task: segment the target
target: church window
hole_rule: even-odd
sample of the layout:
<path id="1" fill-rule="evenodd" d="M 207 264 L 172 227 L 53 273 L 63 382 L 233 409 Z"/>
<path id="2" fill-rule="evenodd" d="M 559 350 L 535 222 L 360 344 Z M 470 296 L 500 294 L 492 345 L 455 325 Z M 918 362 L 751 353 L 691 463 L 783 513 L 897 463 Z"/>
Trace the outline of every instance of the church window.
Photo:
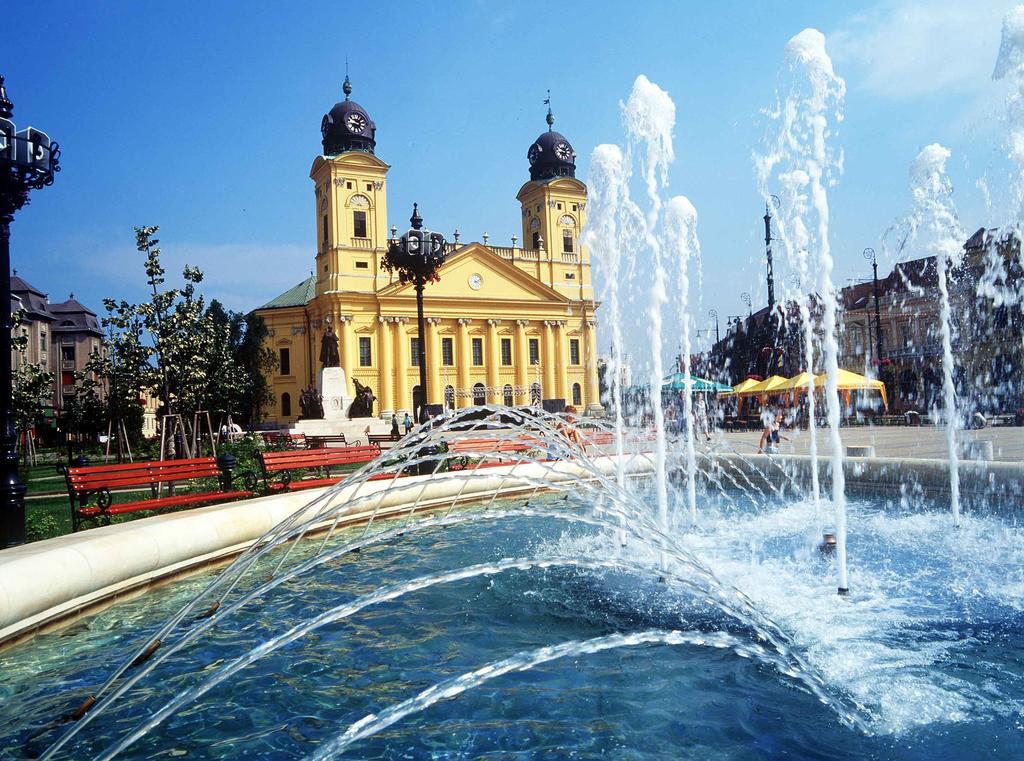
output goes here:
<path id="1" fill-rule="evenodd" d="M 537 204 L 536 209 L 537 212 L 539 213 L 541 210 L 541 204 Z"/>
<path id="2" fill-rule="evenodd" d="M 582 405 L 582 400 L 581 387 L 579 383 L 574 383 L 572 387 L 572 401 L 573 405 Z"/>
<path id="3" fill-rule="evenodd" d="M 576 212 L 577 210 L 578 212 L 578 205 L 576 204 L 572 204 L 572 211 Z"/>
<path id="4" fill-rule="evenodd" d="M 328 216 L 325 214 L 322 219 L 322 235 L 325 248 L 328 242 Z"/>
<path id="5" fill-rule="evenodd" d="M 569 343 L 570 355 L 570 365 L 580 365 L 580 346 L 579 339 L 570 339 Z"/>
<path id="6" fill-rule="evenodd" d="M 369 337 L 363 336 L 359 338 L 359 364 L 363 367 L 368 367 L 372 366 L 371 341 Z"/>
<path id="7" fill-rule="evenodd" d="M 279 351 L 279 369 L 281 375 L 290 375 L 290 350 L 287 348 L 281 348 Z"/>
<path id="8" fill-rule="evenodd" d="M 292 415 L 291 404 L 291 398 L 290 393 L 286 392 L 281 395 L 281 415 L 284 417 L 288 417 Z"/>
<path id="9" fill-rule="evenodd" d="M 574 280 L 575 278 L 575 273 L 571 272 L 566 272 L 564 277 L 568 280 Z"/>
<path id="10" fill-rule="evenodd" d="M 540 232 L 532 232 L 532 248 L 536 250 L 540 248 L 540 236 L 541 238 Z"/>
<path id="11" fill-rule="evenodd" d="M 529 361 L 531 365 L 539 364 L 539 339 L 535 338 L 530 338 L 528 341 L 529 357 Z"/>
<path id="12" fill-rule="evenodd" d="M 442 365 L 450 367 L 454 365 L 453 339 L 449 337 L 442 337 L 441 342 Z"/>
<path id="13" fill-rule="evenodd" d="M 486 402 L 486 393 L 484 385 L 481 383 L 476 383 L 473 387 L 473 401 L 474 405 L 484 405 Z"/>
<path id="14" fill-rule="evenodd" d="M 503 401 L 504 405 L 509 406 L 514 406 L 513 389 L 511 385 L 507 384 L 503 388 Z"/>
<path id="15" fill-rule="evenodd" d="M 419 367 L 419 339 L 416 337 L 410 337 L 411 366 Z"/>
<path id="16" fill-rule="evenodd" d="M 512 344 L 511 339 L 505 338 L 501 338 L 500 341 L 501 365 L 508 366 L 512 365 Z"/>
<path id="17" fill-rule="evenodd" d="M 366 183 L 365 186 L 366 191 L 372 192 L 372 183 Z"/>
<path id="18" fill-rule="evenodd" d="M 364 261 L 357 261 L 354 266 L 358 269 L 368 269 L 368 262 Z"/>
<path id="19" fill-rule="evenodd" d="M 558 202 L 556 206 L 557 210 L 562 210 L 563 206 L 562 207 L 562 203 Z"/>
<path id="20" fill-rule="evenodd" d="M 573 231 L 567 228 L 563 230 L 563 253 L 572 253 L 574 249 Z"/>
<path id="21" fill-rule="evenodd" d="M 571 215 L 566 214 L 561 216 L 559 220 L 559 224 L 566 226 L 575 227 L 576 221 Z"/>
<path id="22" fill-rule="evenodd" d="M 471 348 L 472 346 L 472 364 L 475 366 L 483 366 L 483 343 L 482 338 L 472 338 Z"/>
<path id="23" fill-rule="evenodd" d="M 346 189 L 352 190 L 351 189 L 353 188 L 353 184 L 351 181 L 347 181 L 346 184 Z"/>
<path id="24" fill-rule="evenodd" d="M 353 221 L 354 237 L 361 238 L 367 238 L 367 225 L 366 212 L 362 211 L 355 211 L 353 214 Z"/>

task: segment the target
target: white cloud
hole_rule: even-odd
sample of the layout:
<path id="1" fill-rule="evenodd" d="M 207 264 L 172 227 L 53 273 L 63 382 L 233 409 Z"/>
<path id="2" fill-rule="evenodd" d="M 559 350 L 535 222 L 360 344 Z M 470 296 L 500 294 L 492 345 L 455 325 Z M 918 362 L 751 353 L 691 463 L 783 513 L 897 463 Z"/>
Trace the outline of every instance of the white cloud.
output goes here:
<path id="1" fill-rule="evenodd" d="M 999 48 L 1003 16 L 1015 4 L 1008 0 L 887 0 L 869 10 L 850 17 L 829 36 L 829 51 L 853 88 L 866 90 L 876 95 L 896 99 L 943 93 L 973 93 L 988 87 Z"/>

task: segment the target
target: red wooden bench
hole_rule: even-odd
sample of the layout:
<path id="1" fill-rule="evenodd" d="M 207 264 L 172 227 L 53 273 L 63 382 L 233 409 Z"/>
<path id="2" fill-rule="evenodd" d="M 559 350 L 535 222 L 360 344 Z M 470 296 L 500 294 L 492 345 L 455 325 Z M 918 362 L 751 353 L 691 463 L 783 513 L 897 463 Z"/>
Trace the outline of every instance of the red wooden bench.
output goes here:
<path id="1" fill-rule="evenodd" d="M 381 451 L 379 446 L 367 445 L 365 446 L 331 447 L 313 449 L 258 452 L 258 456 L 263 475 L 264 484 L 268 490 L 294 490 L 333 485 L 344 479 L 345 475 L 331 475 L 330 469 L 348 465 L 360 465 L 376 458 Z M 295 471 L 310 470 L 319 471 L 317 476 L 295 478 Z M 271 482 L 275 475 L 280 479 L 276 484 Z"/>
<path id="2" fill-rule="evenodd" d="M 262 432 L 262 438 L 267 445 L 283 445 L 287 448 L 292 449 L 305 449 L 308 445 L 306 435 L 301 433 L 295 434 L 277 431 Z"/>
<path id="3" fill-rule="evenodd" d="M 78 530 L 82 523 L 109 524 L 111 516 L 135 512 L 213 503 L 252 496 L 254 483 L 246 484 L 247 488 L 240 489 L 233 486 L 229 471 L 222 471 L 214 457 L 88 466 L 66 468 L 64 472 L 71 506 L 73 530 Z M 160 483 L 170 486 L 200 480 L 216 479 L 217 487 L 211 490 L 205 483 L 181 493 L 171 493 L 166 496 L 158 496 Z M 150 497 L 139 499 L 137 494 L 127 493 L 123 502 L 115 502 L 115 492 L 132 490 L 148 486 Z"/>

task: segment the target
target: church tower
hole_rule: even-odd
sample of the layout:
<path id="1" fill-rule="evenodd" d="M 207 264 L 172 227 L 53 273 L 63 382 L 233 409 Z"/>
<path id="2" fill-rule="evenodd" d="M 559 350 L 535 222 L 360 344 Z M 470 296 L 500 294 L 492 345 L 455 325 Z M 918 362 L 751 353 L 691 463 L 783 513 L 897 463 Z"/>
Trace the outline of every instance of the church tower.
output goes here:
<path id="1" fill-rule="evenodd" d="M 554 118 L 549 104 L 546 120 L 549 128 L 537 137 L 527 150 L 531 180 L 523 185 L 517 195 L 521 207 L 524 248 L 542 251 L 539 260 L 548 264 L 539 275 L 547 283 L 570 298 L 593 300 L 589 255 L 581 246 L 580 234 L 586 221 L 587 188 L 575 175 L 575 151 L 566 137 L 553 129 Z"/>
<path id="2" fill-rule="evenodd" d="M 344 100 L 335 104 L 323 118 L 321 125 L 323 154 L 314 160 L 310 173 L 314 186 L 317 239 L 315 268 L 316 296 L 344 292 L 375 293 L 380 278 L 387 283 L 387 274 L 378 272 L 378 264 L 387 246 L 386 176 L 389 166 L 375 156 L 375 125 L 366 110 L 350 98 L 352 86 L 347 75 L 343 84 Z"/>

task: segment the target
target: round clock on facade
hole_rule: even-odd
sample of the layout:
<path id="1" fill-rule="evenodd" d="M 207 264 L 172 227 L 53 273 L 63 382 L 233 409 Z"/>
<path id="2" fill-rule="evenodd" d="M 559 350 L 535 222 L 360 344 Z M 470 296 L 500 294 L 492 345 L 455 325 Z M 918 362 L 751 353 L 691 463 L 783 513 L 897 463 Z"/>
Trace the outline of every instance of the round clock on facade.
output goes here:
<path id="1" fill-rule="evenodd" d="M 333 124 L 333 118 L 328 114 L 323 117 L 321 128 L 322 136 L 326 137 L 327 133 Z"/>
<path id="2" fill-rule="evenodd" d="M 482 278 L 480 274 L 474 273 L 469 276 L 468 281 L 468 285 L 474 290 L 479 290 L 482 285 Z"/>
<path id="3" fill-rule="evenodd" d="M 528 159 L 531 165 L 535 164 L 540 157 L 541 149 L 535 144 L 530 147 L 528 154 Z"/>
<path id="4" fill-rule="evenodd" d="M 367 124 L 365 117 L 361 114 L 357 112 L 352 112 L 346 118 L 346 125 L 349 131 L 353 133 L 362 133 Z"/>
<path id="5" fill-rule="evenodd" d="M 554 150 L 555 154 L 560 160 L 568 162 L 572 161 L 574 157 L 573 151 L 567 142 L 561 141 L 555 145 Z"/>

